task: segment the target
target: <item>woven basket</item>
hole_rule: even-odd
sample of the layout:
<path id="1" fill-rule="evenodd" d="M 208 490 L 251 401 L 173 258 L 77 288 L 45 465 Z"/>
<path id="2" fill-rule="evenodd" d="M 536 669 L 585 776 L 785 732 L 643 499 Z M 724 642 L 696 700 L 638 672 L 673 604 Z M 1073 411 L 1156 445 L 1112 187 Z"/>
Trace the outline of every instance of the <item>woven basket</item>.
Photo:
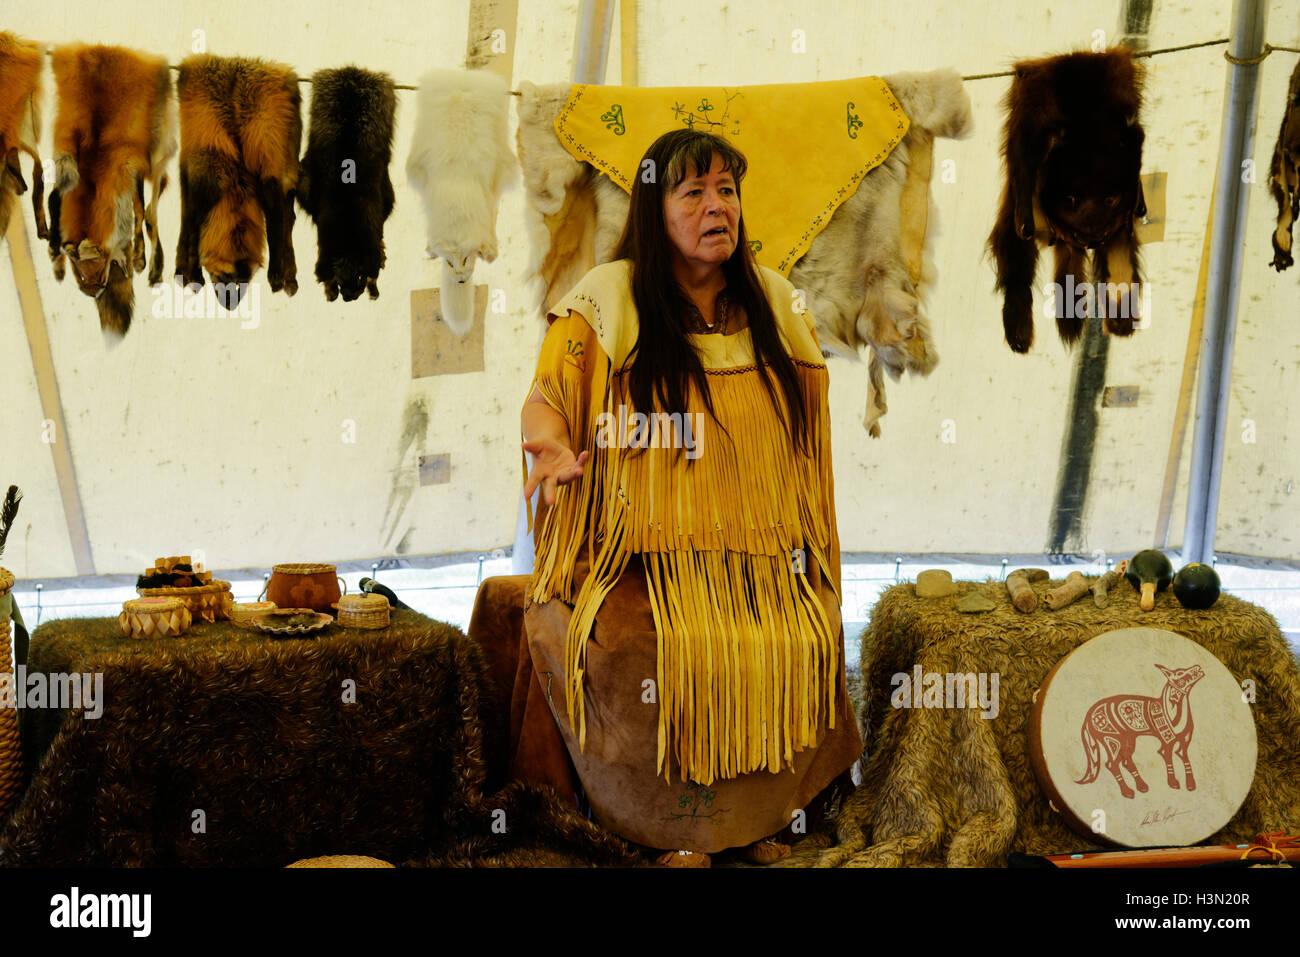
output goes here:
<path id="1" fill-rule="evenodd" d="M 277 610 L 277 606 L 272 602 L 252 602 L 250 603 L 235 603 L 231 605 L 229 612 L 229 618 L 232 624 L 244 629 L 254 631 L 258 630 L 254 623 L 256 618 L 269 612 Z"/>
<path id="2" fill-rule="evenodd" d="M 233 597 L 229 582 L 215 580 L 207 585 L 184 588 L 167 587 L 155 588 L 136 588 L 140 597 L 161 597 L 181 599 L 186 605 L 193 617 L 211 623 L 219 619 L 228 619 Z"/>
<path id="3" fill-rule="evenodd" d="M 394 868 L 393 864 L 372 857 L 353 855 L 333 855 L 301 860 L 286 866 L 286 869 L 297 868 Z"/>
<path id="4" fill-rule="evenodd" d="M 337 604 L 337 624 L 344 627 L 362 629 L 380 629 L 388 627 L 390 623 L 390 608 L 387 598 L 382 595 L 363 593 L 343 596 Z"/>
<path id="5" fill-rule="evenodd" d="M 18 736 L 17 713 L 16 707 L 0 706 L 0 831 L 16 803 L 23 770 L 22 754 Z M 10 616 L 6 614 L 0 624 L 0 674 L 9 677 L 0 679 L 5 685 L 0 691 L 4 698 L 8 698 L 10 691 L 15 695 L 21 691 L 13 686 L 13 670 L 10 662 L 12 651 Z M 8 595 L 14 583 L 14 576 L 7 570 L 0 567 L 0 600 Z M 6 700 L 3 705 L 12 703 Z M 4 602 L 6 610 L 9 603 Z"/>
<path id="6" fill-rule="evenodd" d="M 346 584 L 336 575 L 336 565 L 320 563 L 293 563 L 275 565 L 263 591 L 266 599 L 276 603 L 280 608 L 301 607 L 328 613 L 346 592 Z"/>
<path id="7" fill-rule="evenodd" d="M 191 626 L 192 614 L 185 602 L 178 598 L 146 597 L 125 601 L 118 620 L 123 635 L 130 638 L 172 637 L 183 633 Z"/>

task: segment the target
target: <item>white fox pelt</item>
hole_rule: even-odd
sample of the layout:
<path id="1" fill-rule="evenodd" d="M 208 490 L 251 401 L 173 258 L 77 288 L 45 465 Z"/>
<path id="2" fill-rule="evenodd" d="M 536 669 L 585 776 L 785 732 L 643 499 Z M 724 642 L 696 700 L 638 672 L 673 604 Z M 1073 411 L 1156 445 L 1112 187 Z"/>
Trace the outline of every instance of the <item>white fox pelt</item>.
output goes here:
<path id="1" fill-rule="evenodd" d="M 427 217 L 427 254 L 443 259 L 442 280 L 443 317 L 456 334 L 463 335 L 472 327 L 472 277 L 476 260 L 495 261 L 498 249 L 495 225 L 500 194 L 517 180 L 517 164 L 509 145 L 508 129 L 509 89 L 500 76 L 482 71 L 436 70 L 426 73 L 419 82 L 416 122 L 406 166 L 408 181 L 421 197 Z M 454 284 L 469 287 L 468 296 L 463 289 L 450 289 Z"/>
<path id="2" fill-rule="evenodd" d="M 933 137 L 963 138 L 974 128 L 970 103 L 956 71 L 944 70 L 925 73 L 902 73 L 884 77 L 911 122 L 908 134 L 883 163 L 865 177 L 852 197 L 845 201 L 789 273 L 790 282 L 803 291 L 825 353 L 859 359 L 863 348 L 869 349 L 867 413 L 863 423 L 874 437 L 880 434 L 878 419 L 885 412 L 884 373 L 896 379 L 905 371 L 928 375 L 938 360 L 922 298 L 937 276 L 932 257 L 935 211 L 926 183 L 924 218 L 907 231 L 925 236 L 919 281 L 914 282 L 908 264 L 900 205 L 914 153 L 927 151 Z M 619 186 L 572 157 L 560 144 L 552 125 L 568 96 L 569 84 L 554 84 L 543 87 L 521 84 L 519 150 L 527 199 L 526 208 L 533 245 L 533 274 L 539 274 L 564 226 L 554 220 L 570 191 L 583 187 L 585 175 L 592 179 L 590 203 L 595 209 L 593 261 L 577 273 L 611 258 L 628 212 L 628 197 Z M 552 262 L 543 289 L 558 268 Z"/>

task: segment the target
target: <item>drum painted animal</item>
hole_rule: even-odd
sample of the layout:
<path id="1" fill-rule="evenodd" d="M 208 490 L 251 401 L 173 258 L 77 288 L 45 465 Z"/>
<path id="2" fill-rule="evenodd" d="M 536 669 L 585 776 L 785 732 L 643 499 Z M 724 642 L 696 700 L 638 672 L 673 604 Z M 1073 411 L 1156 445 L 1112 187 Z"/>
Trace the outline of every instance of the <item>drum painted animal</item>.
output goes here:
<path id="1" fill-rule="evenodd" d="M 1178 846 L 1197 843 L 1215 835 L 1237 815 L 1252 786 L 1258 750 L 1252 706 L 1244 700 L 1242 684 L 1217 657 L 1196 641 L 1162 629 L 1137 626 L 1089 637 L 1056 664 L 1033 696 L 1027 730 L 1028 757 L 1047 804 L 1092 847 L 1099 842 L 1127 847 Z M 1158 772 L 1157 753 L 1165 768 L 1167 787 L 1148 780 Z M 1175 760 L 1182 762 L 1182 775 L 1175 770 Z M 1193 738 L 1196 722 L 1204 729 Z"/>
<path id="2" fill-rule="evenodd" d="M 1172 759 L 1176 753 L 1182 761 L 1188 791 L 1195 790 L 1196 784 L 1188 752 L 1194 727 L 1189 696 L 1190 690 L 1205 674 L 1199 665 L 1173 670 L 1156 664 L 1167 680 L 1160 697 L 1117 695 L 1097 701 L 1088 710 L 1080 731 L 1088 767 L 1086 775 L 1075 783 L 1086 784 L 1096 780 L 1103 764 L 1102 751 L 1106 753 L 1105 766 L 1114 777 L 1123 796 L 1132 800 L 1134 792 L 1124 780 L 1120 768 L 1126 769 L 1133 777 L 1137 790 L 1144 793 L 1150 790 L 1133 762 L 1132 756 L 1139 737 L 1150 734 L 1160 741 L 1159 752 L 1165 762 L 1169 788 L 1180 789 Z"/>

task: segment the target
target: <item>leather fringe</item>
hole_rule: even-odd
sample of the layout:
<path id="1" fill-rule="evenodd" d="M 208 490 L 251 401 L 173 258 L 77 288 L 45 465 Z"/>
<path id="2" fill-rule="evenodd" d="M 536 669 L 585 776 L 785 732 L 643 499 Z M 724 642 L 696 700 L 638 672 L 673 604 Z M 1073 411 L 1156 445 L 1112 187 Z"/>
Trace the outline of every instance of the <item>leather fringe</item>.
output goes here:
<path id="1" fill-rule="evenodd" d="M 777 415 L 755 365 L 707 372 L 717 419 L 692 414 L 694 450 L 678 447 L 679 424 L 658 416 L 659 431 L 637 433 L 623 374 L 597 369 L 589 408 L 583 408 L 577 379 L 566 377 L 553 386 L 538 380 L 548 400 L 563 410 L 594 459 L 579 481 L 561 488 L 539 536 L 531 599 L 541 603 L 555 597 L 575 605 L 566 641 L 565 702 L 580 748 L 586 747 L 583 683 L 586 647 L 598 609 L 636 554 L 642 556 L 658 640 L 658 768 L 669 781 L 674 762 L 683 778 L 706 784 L 763 769 L 776 773 L 791 766 L 795 752 L 817 745 L 826 728 L 835 728 L 840 647 L 821 604 L 803 572 L 815 561 L 839 595 L 839 553 L 835 529 L 826 366 L 795 360 L 809 416 L 809 455 L 791 453 L 783 399 Z M 574 568 L 585 540 L 591 569 L 574 596 Z M 687 408 L 705 408 L 694 389 Z"/>

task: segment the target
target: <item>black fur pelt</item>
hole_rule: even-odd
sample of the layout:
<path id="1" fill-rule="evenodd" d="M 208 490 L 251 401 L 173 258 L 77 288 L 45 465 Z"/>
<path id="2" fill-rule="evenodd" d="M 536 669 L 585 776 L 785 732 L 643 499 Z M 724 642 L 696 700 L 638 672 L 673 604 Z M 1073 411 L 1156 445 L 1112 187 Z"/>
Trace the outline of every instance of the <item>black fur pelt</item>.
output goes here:
<path id="1" fill-rule="evenodd" d="M 161 640 L 94 663 L 104 673 L 103 714 L 98 720 L 65 719 L 0 839 L 0 866 L 168 866 L 283 867 L 300 859 L 349 853 L 423 865 L 559 863 L 624 864 L 635 859 L 626 844 L 596 827 L 546 789 L 504 784 L 502 715 L 480 646 L 457 629 L 410 611 L 394 610 L 390 629 L 365 635 L 334 629 L 315 639 L 276 642 L 211 638 Z M 77 646 L 91 627 L 116 628 L 116 620 L 49 622 L 35 636 L 49 647 Z M 346 680 L 355 681 L 355 704 L 342 701 Z"/>
<path id="2" fill-rule="evenodd" d="M 1290 78 L 1286 105 L 1271 166 L 1269 185 L 1278 206 L 1277 222 L 1272 239 L 1274 257 L 1270 264 L 1280 272 L 1293 264 L 1293 223 L 1300 215 L 1300 64 L 1298 62 Z"/>
<path id="3" fill-rule="evenodd" d="M 1106 285 L 1096 304 L 1105 310 L 1105 330 L 1116 335 L 1132 335 L 1138 300 L 1139 266 L 1134 220 L 1147 214 L 1140 178 L 1144 132 L 1140 123 L 1141 73 L 1129 50 L 1115 49 L 1099 53 L 1077 53 L 1017 63 L 1005 104 L 1007 111 L 1003 148 L 1007 177 L 989 247 L 996 264 L 998 290 L 1004 293 L 1003 322 L 1006 341 L 1014 352 L 1027 353 L 1033 341 L 1032 288 L 1038 254 L 1037 239 L 1054 248 L 1055 280 L 1064 294 L 1057 297 L 1056 321 L 1061 339 L 1069 345 L 1081 336 L 1086 319 L 1069 290 L 1093 282 Z M 1084 274 L 1089 249 L 1092 253 L 1091 279 Z"/>
<path id="4" fill-rule="evenodd" d="M 323 284 L 327 300 L 354 301 L 366 290 L 372 300 L 378 298 L 377 277 L 386 260 L 383 237 L 384 224 L 393 209 L 394 193 L 389 174 L 396 102 L 393 81 L 388 75 L 349 66 L 319 71 L 313 75 L 308 146 L 301 163 L 297 200 L 316 223 L 318 239 L 317 280 Z"/>

